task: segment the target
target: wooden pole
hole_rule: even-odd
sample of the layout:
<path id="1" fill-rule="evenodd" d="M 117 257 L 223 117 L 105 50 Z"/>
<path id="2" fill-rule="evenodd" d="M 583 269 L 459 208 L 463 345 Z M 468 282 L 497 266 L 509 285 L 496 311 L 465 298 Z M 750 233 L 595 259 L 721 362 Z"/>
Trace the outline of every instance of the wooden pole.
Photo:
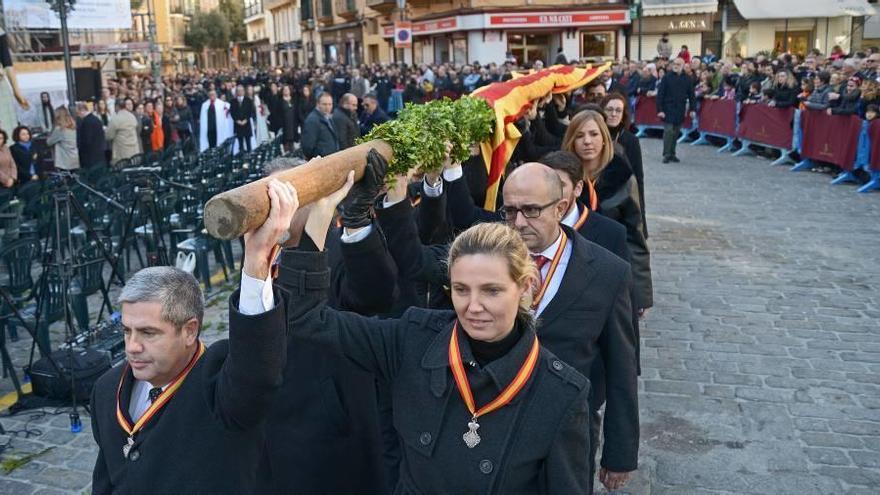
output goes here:
<path id="1" fill-rule="evenodd" d="M 355 181 L 359 180 L 363 175 L 367 154 L 372 147 L 390 162 L 393 156 L 393 150 L 384 140 L 374 140 L 318 159 L 315 159 L 304 165 L 275 174 L 271 177 L 293 184 L 297 190 L 300 207 L 308 204 L 328 195 L 337 190 L 344 184 L 348 171 L 355 170 Z M 236 238 L 261 226 L 268 216 L 270 205 L 267 189 L 268 177 L 216 195 L 206 203 L 204 213 L 204 223 L 209 234 L 216 238 L 227 240 Z"/>

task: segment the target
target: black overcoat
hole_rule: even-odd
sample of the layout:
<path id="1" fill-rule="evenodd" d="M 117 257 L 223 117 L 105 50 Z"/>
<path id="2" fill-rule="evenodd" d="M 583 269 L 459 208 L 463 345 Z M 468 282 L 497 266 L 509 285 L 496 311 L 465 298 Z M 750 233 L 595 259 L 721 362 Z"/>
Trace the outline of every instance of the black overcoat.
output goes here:
<path id="1" fill-rule="evenodd" d="M 291 292 L 289 322 L 294 337 L 320 342 L 343 353 L 348 360 L 390 382 L 394 408 L 394 423 L 402 444 L 402 460 L 395 494 L 424 494 L 433 493 L 466 494 L 493 493 L 509 495 L 545 493 L 591 494 L 588 468 L 583 460 L 588 454 L 588 382 L 582 375 L 542 348 L 533 377 L 509 405 L 480 419 L 482 441 L 475 449 L 468 449 L 462 440 L 470 415 L 457 392 L 448 363 L 448 345 L 455 317 L 453 312 L 411 308 L 401 319 L 379 320 L 335 311 L 326 307 L 326 289 L 318 289 L 320 277 L 326 277 L 325 254 L 287 250 L 282 253 L 280 274 L 276 282 Z M 466 371 L 478 405 L 486 404 L 507 386 L 525 359 L 534 334 L 528 329 L 509 353 L 485 366 L 466 365 Z M 474 361 L 465 337 L 460 335 L 462 358 L 468 364 Z"/>
<path id="2" fill-rule="evenodd" d="M 695 108 L 695 100 L 693 83 L 689 77 L 683 73 L 676 74 L 670 71 L 665 74 L 658 84 L 657 89 L 657 111 L 665 113 L 664 122 L 675 125 L 681 125 L 685 119 L 685 114 L 689 107 L 692 112 Z"/>
<path id="3" fill-rule="evenodd" d="M 99 117 L 92 113 L 90 113 L 82 119 L 77 128 L 77 145 L 79 152 L 80 164 L 82 168 L 87 168 L 95 165 L 106 164 L 106 159 L 105 154 L 106 144 L 103 124 Z"/>
<path id="4" fill-rule="evenodd" d="M 230 115 L 234 123 L 234 133 L 236 137 L 245 137 L 250 138 L 253 133 L 252 124 L 252 119 L 256 119 L 256 110 L 252 99 L 245 96 L 240 103 L 237 97 L 232 100 L 230 106 Z M 247 121 L 242 125 L 237 122 L 242 120 Z"/>
<path id="5" fill-rule="evenodd" d="M 301 146 L 304 156 L 308 159 L 318 156 L 328 156 L 340 149 L 337 133 L 331 121 L 323 116 L 316 108 L 308 116 L 302 126 Z"/>
<path id="6" fill-rule="evenodd" d="M 125 494 L 252 494 L 263 441 L 261 425 L 272 397 L 280 384 L 287 351 L 286 340 L 285 304 L 280 290 L 275 290 L 275 309 L 249 317 L 238 312 L 238 291 L 230 297 L 229 339 L 215 342 L 197 362 L 175 395 L 135 437 L 135 442 L 128 459 L 123 456 L 122 449 L 128 436 L 116 420 L 116 395 L 121 375 L 125 374 L 121 394 L 122 411 L 127 415 L 134 380 L 129 367 L 119 366 L 108 371 L 96 383 L 91 399 L 93 435 L 100 450 L 93 473 L 92 495 Z"/>

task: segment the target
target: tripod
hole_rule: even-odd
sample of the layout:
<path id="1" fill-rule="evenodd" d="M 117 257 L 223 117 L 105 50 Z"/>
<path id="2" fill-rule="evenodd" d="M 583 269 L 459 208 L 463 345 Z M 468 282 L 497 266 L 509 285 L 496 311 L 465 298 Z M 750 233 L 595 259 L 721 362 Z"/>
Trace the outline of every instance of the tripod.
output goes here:
<path id="1" fill-rule="evenodd" d="M 53 174 L 62 187 L 53 194 L 53 214 L 50 232 L 50 237 L 47 241 L 44 257 L 44 268 L 40 278 L 38 298 L 35 313 L 35 329 L 32 333 L 33 339 L 28 369 L 32 368 L 35 347 L 39 348 L 41 354 L 50 364 L 59 376 L 63 376 L 62 369 L 52 357 L 47 324 L 44 335 L 40 325 L 40 320 L 44 315 L 48 318 L 53 302 L 62 309 L 65 326 L 65 340 L 67 344 L 67 360 L 69 367 L 71 398 L 71 431 L 76 432 L 81 431 L 81 423 L 77 409 L 76 384 L 76 374 L 74 369 L 73 344 L 77 332 L 73 323 L 73 312 L 70 299 L 71 283 L 77 271 L 93 264 L 94 260 L 78 263 L 74 254 L 74 243 L 71 233 L 73 226 L 72 218 L 74 213 L 86 227 L 86 239 L 92 239 L 100 249 L 103 259 L 115 267 L 116 263 L 95 230 L 89 216 L 70 188 L 70 182 L 77 182 L 87 190 L 108 201 L 108 198 L 80 182 L 74 174 L 69 172 L 58 172 Z M 11 413 L 33 406 L 24 401 L 27 397 L 19 393 L 19 401 L 10 408 Z M 100 289 L 106 305 L 111 308 L 107 285 L 101 276 Z"/>
<path id="2" fill-rule="evenodd" d="M 25 394 L 23 391 L 6 345 L 6 340 L 5 323 L 3 330 L 0 334 L 0 359 L 2 359 L 2 367 L 10 377 L 18 398 L 16 403 L 9 408 L 10 414 L 14 414 L 22 409 L 40 407 L 44 404 L 32 404 L 34 398 L 29 394 Z M 11 313 L 0 314 L 0 321 L 4 320 L 8 320 L 15 317 L 31 336 L 33 340 L 40 348 L 41 354 L 48 355 L 50 350 L 43 347 L 42 342 L 38 342 L 36 330 L 29 325 L 16 306 L 12 297 L 5 288 L 0 287 L 0 299 L 2 299 L 2 307 L 9 308 Z M 60 370 L 54 361 L 50 359 L 50 364 L 60 375 Z M 0 426 L 0 434 L 3 433 L 2 426 Z"/>

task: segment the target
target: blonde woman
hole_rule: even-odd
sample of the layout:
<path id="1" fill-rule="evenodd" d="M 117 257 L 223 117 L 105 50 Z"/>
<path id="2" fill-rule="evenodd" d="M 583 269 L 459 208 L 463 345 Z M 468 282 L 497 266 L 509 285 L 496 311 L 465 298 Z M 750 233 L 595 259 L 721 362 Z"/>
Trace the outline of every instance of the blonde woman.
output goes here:
<path id="1" fill-rule="evenodd" d="M 585 377 L 541 347 L 529 309 L 537 271 L 524 242 L 516 231 L 502 224 L 479 224 L 463 232 L 451 245 L 448 261 L 453 312 L 412 308 L 399 319 L 376 319 L 328 309 L 325 279 L 328 270 L 324 247 L 329 224 L 337 204 L 347 193 L 353 179 L 350 174 L 347 186 L 313 206 L 303 232 L 291 232 L 290 239 L 299 239 L 300 249 L 282 251 L 279 276 L 275 283 L 291 291 L 287 299 L 288 319 L 292 339 L 306 339 L 329 346 L 356 365 L 382 379 L 391 388 L 394 422 L 402 450 L 399 479 L 393 493 L 412 494 L 421 493 L 592 494 L 589 472 L 588 383 Z M 271 283 L 269 258 L 275 247 L 246 241 L 241 301 L 255 301 L 257 311 L 266 311 L 259 294 Z"/>
<path id="2" fill-rule="evenodd" d="M 77 129 L 76 124 L 68 109 L 64 106 L 60 106 L 55 109 L 54 127 L 47 139 L 47 145 L 53 147 L 54 165 L 56 169 L 67 170 L 75 170 L 80 168 L 79 156 L 77 145 Z"/>
<path id="3" fill-rule="evenodd" d="M 640 316 L 644 316 L 648 308 L 653 307 L 653 293 L 649 251 L 646 240 L 636 177 L 622 149 L 617 152 L 604 118 L 598 111 L 584 110 L 573 117 L 563 139 L 562 149 L 576 154 L 581 162 L 585 180 L 589 180 L 593 187 L 587 187 L 580 199 L 585 205 L 597 200 L 600 213 L 622 224 L 627 230 L 627 243 L 632 255 L 632 269 L 636 294 L 635 301 Z M 597 198 L 589 197 L 593 188 Z"/>

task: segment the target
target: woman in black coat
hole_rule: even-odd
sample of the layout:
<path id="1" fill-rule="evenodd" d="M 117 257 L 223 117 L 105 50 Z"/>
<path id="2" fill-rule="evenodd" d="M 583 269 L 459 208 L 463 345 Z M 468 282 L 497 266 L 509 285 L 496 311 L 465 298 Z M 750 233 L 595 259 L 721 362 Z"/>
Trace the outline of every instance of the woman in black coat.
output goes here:
<path id="1" fill-rule="evenodd" d="M 295 123 L 294 140 L 299 142 L 300 138 L 300 129 L 304 124 L 308 116 L 316 106 L 316 99 L 313 92 L 312 87 L 307 84 L 297 90 L 294 97 Z M 286 128 L 288 123 L 285 117 L 282 125 Z M 284 109 L 281 113 L 284 114 Z"/>
<path id="2" fill-rule="evenodd" d="M 618 93 L 611 93 L 604 98 L 602 105 L 610 135 L 613 141 L 622 148 L 638 185 L 639 197 L 644 235 L 648 239 L 648 230 L 646 224 L 646 213 L 644 187 L 644 174 L 641 149 L 639 139 L 629 131 L 630 118 L 629 113 L 629 106 L 624 96 Z"/>
<path id="3" fill-rule="evenodd" d="M 797 85 L 797 80 L 791 72 L 786 69 L 777 72 L 775 82 L 773 86 L 773 98 L 769 104 L 778 108 L 785 108 L 796 107 L 799 102 L 797 97 L 799 93 L 799 89 Z"/>
<path id="4" fill-rule="evenodd" d="M 293 143 L 299 140 L 299 122 L 297 101 L 292 96 L 290 86 L 285 85 L 282 89 L 278 106 L 280 127 L 283 136 L 282 141 L 285 147 L 288 151 L 292 150 Z"/>
<path id="5" fill-rule="evenodd" d="M 598 197 L 600 213 L 626 227 L 627 242 L 631 255 L 635 304 L 641 317 L 653 304 L 653 293 L 650 263 L 650 253 L 645 236 L 637 181 L 624 152 L 615 150 L 615 146 L 602 115 L 594 110 L 583 110 L 572 118 L 563 142 L 562 150 L 573 152 L 581 159 L 585 180 L 591 181 Z M 580 200 L 590 205 L 589 186 Z"/>
<path id="6" fill-rule="evenodd" d="M 287 306 L 289 327 L 296 337 L 330 346 L 353 363 L 390 384 L 395 422 L 403 452 L 395 494 L 458 493 L 465 494 L 592 494 L 587 457 L 589 452 L 587 395 L 589 388 L 587 379 L 539 345 L 529 308 L 536 270 L 523 241 L 514 230 L 502 224 L 480 224 L 465 231 L 453 243 L 449 256 L 454 312 L 412 308 L 399 319 L 375 319 L 328 309 L 326 292 L 327 266 L 323 249 L 328 223 L 339 200 L 347 193 L 347 186 L 311 209 L 299 250 L 283 250 L 277 283 L 291 291 Z M 246 246 L 245 259 L 268 260 L 272 246 L 252 250 Z M 266 260 L 257 270 L 255 279 L 245 273 L 246 283 L 261 283 L 262 274 L 270 269 Z"/>
<path id="7" fill-rule="evenodd" d="M 859 89 L 861 85 L 861 80 L 858 76 L 853 76 L 847 81 L 845 90 L 838 96 L 838 104 L 827 109 L 828 115 L 853 115 L 858 113 L 859 109 L 859 105 L 861 98 L 861 90 Z"/>
<path id="8" fill-rule="evenodd" d="M 20 185 L 32 180 L 37 180 L 39 171 L 38 166 L 38 154 L 33 144 L 31 133 L 29 128 L 25 126 L 20 126 L 14 129 L 12 136 L 14 143 L 9 148 L 17 169 L 17 183 Z"/>

